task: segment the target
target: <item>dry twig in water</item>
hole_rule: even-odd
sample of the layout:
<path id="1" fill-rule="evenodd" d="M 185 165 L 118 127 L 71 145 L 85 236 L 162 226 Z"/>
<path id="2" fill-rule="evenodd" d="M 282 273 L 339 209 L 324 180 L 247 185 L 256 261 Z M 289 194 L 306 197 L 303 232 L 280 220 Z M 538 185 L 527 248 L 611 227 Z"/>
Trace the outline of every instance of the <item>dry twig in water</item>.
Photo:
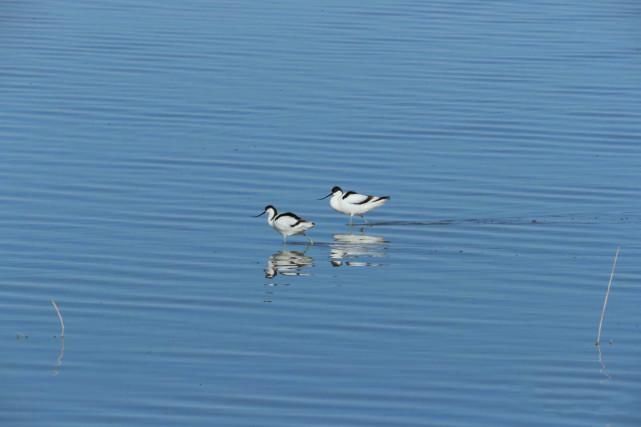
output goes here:
<path id="1" fill-rule="evenodd" d="M 56 312 L 60 322 L 61 328 L 60 338 L 64 338 L 64 332 L 65 330 L 63 318 L 60 311 L 59 307 L 56 302 L 52 299 L 51 302 Z"/>
<path id="2" fill-rule="evenodd" d="M 602 328 L 606 310 L 607 306 L 608 299 L 613 279 L 617 261 L 620 249 L 618 246 L 617 248 L 613 262 L 612 268 L 607 289 L 602 310 L 601 316 L 598 328 L 598 332 L 596 341 L 595 345 L 600 346 Z"/>

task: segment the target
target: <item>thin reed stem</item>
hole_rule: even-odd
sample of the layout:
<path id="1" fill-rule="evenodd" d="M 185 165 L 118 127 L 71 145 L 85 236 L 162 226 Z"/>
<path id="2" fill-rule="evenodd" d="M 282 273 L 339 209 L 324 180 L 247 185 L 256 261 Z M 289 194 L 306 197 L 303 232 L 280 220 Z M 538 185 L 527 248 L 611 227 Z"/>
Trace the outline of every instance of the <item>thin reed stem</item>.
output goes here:
<path id="1" fill-rule="evenodd" d="M 65 327 L 62 315 L 58 305 L 57 304 L 52 298 L 51 302 L 57 314 L 60 323 L 61 329 L 60 338 L 64 338 Z"/>
<path id="2" fill-rule="evenodd" d="M 620 247 L 617 248 L 613 262 L 611 272 L 607 289 L 602 310 L 598 328 L 598 332 L 596 341 L 594 345 L 600 346 L 602 328 L 605 316 L 608 300 L 614 276 L 616 265 L 620 250 Z"/>

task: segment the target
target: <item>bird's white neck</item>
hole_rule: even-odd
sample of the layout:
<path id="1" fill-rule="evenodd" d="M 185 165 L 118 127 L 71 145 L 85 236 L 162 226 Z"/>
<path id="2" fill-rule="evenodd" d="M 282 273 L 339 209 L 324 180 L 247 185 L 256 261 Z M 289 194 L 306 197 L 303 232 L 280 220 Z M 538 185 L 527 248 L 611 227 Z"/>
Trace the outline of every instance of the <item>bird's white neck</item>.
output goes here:
<path id="1" fill-rule="evenodd" d="M 335 209 L 337 209 L 338 206 L 343 195 L 344 194 L 340 191 L 338 191 L 331 196 L 330 201 L 330 205 Z"/>
<path id="2" fill-rule="evenodd" d="M 276 217 L 277 213 L 278 212 L 274 209 L 271 208 L 266 211 L 267 221 L 269 225 L 272 225 L 275 217 Z"/>

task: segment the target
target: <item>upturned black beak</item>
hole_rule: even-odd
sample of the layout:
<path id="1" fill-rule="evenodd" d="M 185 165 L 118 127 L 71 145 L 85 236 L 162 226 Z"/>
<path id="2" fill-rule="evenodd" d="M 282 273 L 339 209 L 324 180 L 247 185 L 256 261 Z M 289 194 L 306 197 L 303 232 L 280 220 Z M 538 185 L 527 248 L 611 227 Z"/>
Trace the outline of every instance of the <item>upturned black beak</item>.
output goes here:
<path id="1" fill-rule="evenodd" d="M 331 196 L 332 196 L 333 193 L 329 193 L 329 194 L 322 198 L 318 199 L 319 200 L 323 200 Z"/>
<path id="2" fill-rule="evenodd" d="M 265 214 L 266 212 L 267 211 L 263 211 L 263 212 L 257 215 L 251 216 L 254 217 L 259 217 Z"/>

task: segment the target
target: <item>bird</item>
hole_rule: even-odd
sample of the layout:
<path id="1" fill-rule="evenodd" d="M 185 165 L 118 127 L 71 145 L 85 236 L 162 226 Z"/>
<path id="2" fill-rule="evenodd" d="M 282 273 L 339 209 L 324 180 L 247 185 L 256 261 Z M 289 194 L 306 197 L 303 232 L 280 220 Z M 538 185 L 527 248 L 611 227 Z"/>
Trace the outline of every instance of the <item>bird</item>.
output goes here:
<path id="1" fill-rule="evenodd" d="M 329 194 L 318 200 L 322 200 L 331 196 L 330 202 L 330 206 L 337 211 L 350 216 L 350 225 L 352 225 L 352 220 L 354 215 L 358 215 L 364 219 L 364 214 L 386 203 L 391 198 L 388 196 L 375 196 L 359 194 L 352 191 L 344 192 L 339 186 L 334 186 Z"/>
<path id="2" fill-rule="evenodd" d="M 283 236 L 283 242 L 286 243 L 288 235 L 289 236 L 300 234 L 305 235 L 309 240 L 310 245 L 314 243 L 312 239 L 306 236 L 305 232 L 314 227 L 315 223 L 304 219 L 293 213 L 289 212 L 278 214 L 277 209 L 271 205 L 267 205 L 262 212 L 254 217 L 258 217 L 267 214 L 267 220 L 268 224 Z"/>

